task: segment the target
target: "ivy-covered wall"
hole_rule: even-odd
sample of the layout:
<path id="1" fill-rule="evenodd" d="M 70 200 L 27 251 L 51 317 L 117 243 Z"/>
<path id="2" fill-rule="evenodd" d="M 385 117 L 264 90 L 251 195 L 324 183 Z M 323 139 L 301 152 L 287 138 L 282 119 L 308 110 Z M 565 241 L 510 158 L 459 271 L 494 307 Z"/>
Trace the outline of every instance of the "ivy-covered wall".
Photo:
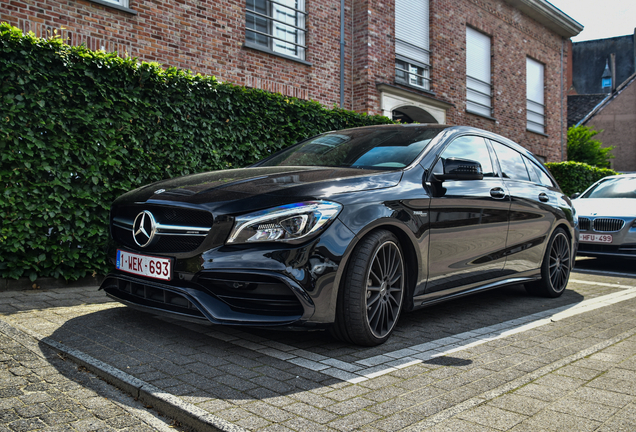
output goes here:
<path id="1" fill-rule="evenodd" d="M 66 45 L 58 38 L 43 39 L 23 34 L 15 28 L 3 23 L 0 27 L 0 181 L 0 278 L 59 277 L 69 280 L 108 271 L 103 247 L 108 235 L 107 221 L 110 202 L 125 191 L 157 180 L 202 171 L 245 166 L 295 142 L 321 132 L 371 124 L 392 123 L 388 118 L 361 114 L 334 108 L 329 110 L 317 103 L 218 82 L 214 77 L 195 75 L 173 68 L 163 69 L 158 65 Z"/>

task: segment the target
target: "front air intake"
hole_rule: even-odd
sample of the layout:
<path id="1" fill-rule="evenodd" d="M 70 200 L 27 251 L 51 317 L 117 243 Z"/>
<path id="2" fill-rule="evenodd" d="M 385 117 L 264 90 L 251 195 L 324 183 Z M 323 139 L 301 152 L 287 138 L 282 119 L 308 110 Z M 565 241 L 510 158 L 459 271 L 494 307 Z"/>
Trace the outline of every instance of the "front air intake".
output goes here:
<path id="1" fill-rule="evenodd" d="M 156 286 L 122 279 L 109 278 L 101 285 L 106 293 L 118 299 L 128 302 L 157 309 L 169 311 L 198 318 L 205 318 L 198 308 L 185 297 L 179 293 Z"/>
<path id="2" fill-rule="evenodd" d="M 297 297 L 293 293 L 288 285 L 282 281 L 272 276 L 256 274 L 215 273 L 200 275 L 196 282 L 202 286 L 211 294 L 223 301 L 235 311 L 250 314 L 284 316 L 293 316 L 302 315 L 304 309 Z"/>

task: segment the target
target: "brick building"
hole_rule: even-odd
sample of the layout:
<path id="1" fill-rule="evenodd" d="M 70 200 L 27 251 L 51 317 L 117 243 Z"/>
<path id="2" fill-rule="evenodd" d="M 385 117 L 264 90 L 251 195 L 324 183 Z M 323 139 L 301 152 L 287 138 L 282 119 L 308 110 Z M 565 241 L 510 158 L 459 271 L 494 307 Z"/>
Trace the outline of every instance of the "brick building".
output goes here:
<path id="1" fill-rule="evenodd" d="M 1 0 L 0 19 L 42 37 L 55 31 L 71 44 L 84 44 L 93 49 L 103 49 L 215 76 L 221 80 L 320 102 L 328 106 L 336 104 L 348 109 L 412 121 L 470 125 L 500 133 L 520 143 L 547 160 L 555 161 L 563 158 L 567 111 L 563 77 L 568 61 L 567 40 L 582 31 L 582 26 L 544 0 L 130 0 Z"/>
<path id="2" fill-rule="evenodd" d="M 594 137 L 603 143 L 603 147 L 613 146 L 612 154 L 616 157 L 610 160 L 611 168 L 622 172 L 636 172 L 636 72 L 620 85 L 588 114 L 582 124 L 602 132 Z"/>
<path id="3" fill-rule="evenodd" d="M 579 125 L 591 127 L 600 132 L 594 139 L 600 140 L 604 147 L 614 147 L 611 153 L 616 157 L 610 160 L 611 169 L 623 172 L 636 172 L 636 30 L 630 35 L 574 43 L 571 50 L 572 54 L 571 71 L 568 71 L 568 126 Z"/>

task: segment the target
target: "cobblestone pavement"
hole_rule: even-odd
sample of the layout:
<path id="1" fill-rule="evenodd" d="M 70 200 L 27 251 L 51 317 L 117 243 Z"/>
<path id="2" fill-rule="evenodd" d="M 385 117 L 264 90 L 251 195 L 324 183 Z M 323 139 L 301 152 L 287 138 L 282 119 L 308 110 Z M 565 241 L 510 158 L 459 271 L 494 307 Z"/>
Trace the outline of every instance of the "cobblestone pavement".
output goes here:
<path id="1" fill-rule="evenodd" d="M 3 325 L 0 329 L 0 431 L 30 431 L 34 430 L 53 431 L 174 431 L 182 428 L 170 428 L 168 419 L 161 419 L 140 403 L 111 386 L 50 348 L 39 344 L 35 340 L 20 332 Z"/>
<path id="2" fill-rule="evenodd" d="M 49 344 L 83 353 L 158 393 L 176 396 L 175 400 L 191 412 L 226 430 L 242 428 L 255 431 L 366 430 L 372 431 L 417 430 L 452 431 L 536 431 L 635 430 L 636 411 L 636 278 L 574 273 L 565 295 L 557 299 L 530 298 L 520 286 L 498 289 L 404 315 L 392 340 L 380 347 L 366 348 L 340 344 L 321 332 L 272 332 L 195 324 L 154 317 L 111 302 L 93 287 L 0 293 L 0 320 Z M 46 357 L 51 367 L 66 377 L 69 363 Z"/>

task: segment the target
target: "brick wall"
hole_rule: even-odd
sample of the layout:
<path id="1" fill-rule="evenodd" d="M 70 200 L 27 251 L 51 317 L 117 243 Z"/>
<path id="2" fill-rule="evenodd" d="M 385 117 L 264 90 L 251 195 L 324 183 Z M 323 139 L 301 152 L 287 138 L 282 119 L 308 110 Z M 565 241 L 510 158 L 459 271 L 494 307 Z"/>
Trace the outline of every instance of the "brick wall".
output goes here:
<path id="1" fill-rule="evenodd" d="M 313 99 L 329 105 L 340 100 L 340 60 L 339 56 L 340 4 L 338 0 L 307 1 L 307 12 L 311 18 L 307 20 L 307 43 L 309 47 L 306 59 L 309 65 L 244 47 L 245 37 L 245 2 L 229 0 L 156 0 L 131 0 L 131 7 L 136 11 L 136 15 L 83 0 L 3 0 L 0 20 L 41 36 L 52 34 L 54 30 L 72 45 L 84 43 L 91 49 L 104 49 L 164 64 L 215 76 L 220 80 L 259 88 L 305 99 Z M 349 99 L 345 105 L 352 106 Z"/>
<path id="2" fill-rule="evenodd" d="M 245 2 L 240 0 L 130 0 L 136 15 L 84 0 L 3 0 L 0 19 L 42 37 L 56 31 L 71 44 L 84 44 L 93 49 L 103 49 L 215 76 L 221 80 L 320 102 L 331 107 L 340 102 L 340 0 L 307 0 L 307 64 L 245 47 Z M 561 137 L 565 135 L 566 104 L 561 92 L 561 37 L 510 6 L 502 0 L 430 0 L 431 95 L 405 86 L 401 87 L 424 95 L 428 95 L 453 105 L 446 113 L 447 123 L 475 126 L 505 135 L 551 161 L 561 160 Z M 345 108 L 375 114 L 381 113 L 380 98 L 376 85 L 382 83 L 394 85 L 394 0 L 345 0 L 346 23 L 345 90 Z M 466 113 L 465 38 L 467 25 L 488 34 L 492 42 L 492 71 L 494 120 Z M 546 136 L 526 131 L 525 65 L 527 55 L 545 64 Z M 565 43 L 564 67 L 567 67 L 568 47 Z M 561 124 L 562 105 L 564 120 Z"/>
<path id="3" fill-rule="evenodd" d="M 616 157 L 611 160 L 611 167 L 618 171 L 636 171 L 636 81 L 633 81 L 584 125 L 603 131 L 594 138 L 602 142 L 604 147 L 615 146 L 611 153 Z"/>
<path id="4" fill-rule="evenodd" d="M 500 0 L 430 0 L 430 37 L 432 90 L 438 98 L 453 103 L 455 107 L 447 112 L 447 123 L 474 126 L 501 134 L 523 145 L 535 153 L 553 161 L 561 161 L 561 134 L 566 135 L 566 96 L 561 94 L 561 37 Z M 491 37 L 493 101 L 494 121 L 466 112 L 466 53 L 465 42 L 466 26 L 471 26 Z M 526 56 L 545 64 L 546 136 L 526 131 Z M 565 120 L 561 123 L 561 107 Z"/>

